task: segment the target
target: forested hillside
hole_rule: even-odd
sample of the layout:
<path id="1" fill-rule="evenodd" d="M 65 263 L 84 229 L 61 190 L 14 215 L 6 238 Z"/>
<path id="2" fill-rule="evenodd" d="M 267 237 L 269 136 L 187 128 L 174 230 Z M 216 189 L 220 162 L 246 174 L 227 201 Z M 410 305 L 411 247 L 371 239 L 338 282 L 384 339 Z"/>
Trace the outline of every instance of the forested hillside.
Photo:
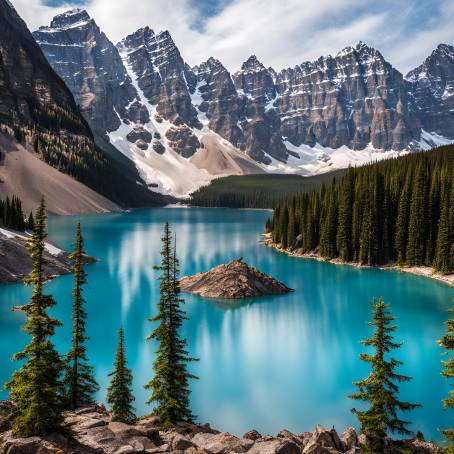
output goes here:
<path id="1" fill-rule="evenodd" d="M 432 266 L 437 271 L 445 274 L 454 272 L 454 145 L 449 145 L 426 152 L 417 153 L 359 168 L 350 168 L 341 180 L 328 185 L 324 185 L 318 190 L 297 195 L 290 200 L 277 206 L 273 216 L 267 223 L 267 230 L 272 232 L 273 241 L 280 244 L 285 248 L 300 249 L 302 253 L 315 252 L 326 258 L 339 258 L 347 262 L 356 262 L 369 265 L 377 265 L 395 262 L 401 265 L 420 266 Z"/>
<path id="2" fill-rule="evenodd" d="M 215 180 L 209 185 L 201 188 L 192 194 L 189 203 L 194 206 L 213 207 L 256 208 L 274 208 L 280 203 L 298 193 L 313 190 L 320 187 L 324 183 L 330 182 L 335 178 L 339 179 L 345 174 L 346 170 L 338 170 L 325 174 L 307 177 L 296 175 L 270 174 L 261 174 L 223 177 Z"/>

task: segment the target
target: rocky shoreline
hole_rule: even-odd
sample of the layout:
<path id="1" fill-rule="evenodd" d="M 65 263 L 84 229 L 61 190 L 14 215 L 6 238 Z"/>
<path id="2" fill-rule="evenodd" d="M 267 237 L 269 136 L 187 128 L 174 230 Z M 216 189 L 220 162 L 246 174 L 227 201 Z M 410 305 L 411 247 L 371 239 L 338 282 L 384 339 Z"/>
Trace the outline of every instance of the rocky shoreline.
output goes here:
<path id="1" fill-rule="evenodd" d="M 329 430 L 317 425 L 314 431 L 297 435 L 283 429 L 275 436 L 261 434 L 254 429 L 240 437 L 212 429 L 208 424 L 202 425 L 183 422 L 166 431 L 159 430 L 159 418 L 152 416 L 140 418 L 134 426 L 118 422 L 113 422 L 103 405 L 93 405 L 64 413 L 64 430 L 60 433 L 54 433 L 44 437 L 16 438 L 12 435 L 11 426 L 15 416 L 14 405 L 8 401 L 0 401 L 0 454 L 102 454 L 168 453 L 181 454 L 233 454 L 237 453 L 260 454 L 360 454 L 364 452 L 360 445 L 365 441 L 362 435 L 358 437 L 354 428 L 348 428 L 339 436 L 334 428 Z M 440 453 L 441 449 L 421 439 L 415 438 L 401 441 L 386 440 L 386 453 Z"/>
<path id="2" fill-rule="evenodd" d="M 391 270 L 398 271 L 428 278 L 442 282 L 454 288 L 454 274 L 444 275 L 436 274 L 431 267 L 421 266 L 400 266 L 395 264 L 391 265 L 373 266 L 365 265 L 355 262 L 345 262 L 338 258 L 332 259 L 328 259 L 314 253 L 301 253 L 296 250 L 284 249 L 281 245 L 273 243 L 270 233 L 263 233 L 261 243 L 267 246 L 272 247 L 278 251 L 294 257 L 317 260 L 337 265 L 351 266 L 358 268 L 376 268 L 382 270 Z"/>
<path id="3" fill-rule="evenodd" d="M 27 242 L 30 234 L 25 232 L 16 232 L 12 230 L 1 228 L 0 231 L 0 285 L 20 282 L 31 272 L 32 264 L 27 248 Z M 68 257 L 68 253 L 47 242 L 45 246 L 44 257 L 47 263 L 43 268 L 45 279 L 49 280 L 61 275 L 71 273 L 72 269 Z M 89 256 L 85 256 L 84 262 L 87 264 L 95 262 L 99 260 Z"/>

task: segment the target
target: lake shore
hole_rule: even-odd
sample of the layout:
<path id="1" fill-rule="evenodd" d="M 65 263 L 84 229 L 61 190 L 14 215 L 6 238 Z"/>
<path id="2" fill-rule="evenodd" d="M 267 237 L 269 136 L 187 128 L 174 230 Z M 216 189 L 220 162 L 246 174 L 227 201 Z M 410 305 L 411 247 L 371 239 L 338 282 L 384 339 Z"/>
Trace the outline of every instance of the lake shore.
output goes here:
<path id="1" fill-rule="evenodd" d="M 80 407 L 76 410 L 63 413 L 63 425 L 66 430 L 51 433 L 44 437 L 15 438 L 11 429 L 16 418 L 14 404 L 8 401 L 0 401 L 0 452 L 17 453 L 66 453 L 70 454 L 117 453 L 129 454 L 137 453 L 202 454 L 240 453 L 259 454 L 315 454 L 319 453 L 344 454 L 362 454 L 366 451 L 362 446 L 367 440 L 363 434 L 358 435 L 354 428 L 350 427 L 338 433 L 335 428 L 329 429 L 317 425 L 314 431 L 296 434 L 284 429 L 275 436 L 262 434 L 253 429 L 239 436 L 211 428 L 209 424 L 199 424 L 187 422 L 179 422 L 167 430 L 161 430 L 159 418 L 155 416 L 140 417 L 133 425 L 112 421 L 112 417 L 102 404 Z M 425 454 L 440 453 L 441 449 L 432 443 L 416 438 L 397 440 L 386 438 L 384 442 L 390 452 L 407 452 Z"/>
<path id="2" fill-rule="evenodd" d="M 375 268 L 383 270 L 390 270 L 403 272 L 425 277 L 442 282 L 454 288 L 454 274 L 444 275 L 435 273 L 431 267 L 423 266 L 400 266 L 395 264 L 376 266 L 365 265 L 355 262 L 345 262 L 338 258 L 328 259 L 314 253 L 302 253 L 295 251 L 285 249 L 279 244 L 273 243 L 270 232 L 261 234 L 263 239 L 259 241 L 265 245 L 273 248 L 280 252 L 294 257 L 322 261 L 337 265 L 351 266 L 358 268 Z"/>

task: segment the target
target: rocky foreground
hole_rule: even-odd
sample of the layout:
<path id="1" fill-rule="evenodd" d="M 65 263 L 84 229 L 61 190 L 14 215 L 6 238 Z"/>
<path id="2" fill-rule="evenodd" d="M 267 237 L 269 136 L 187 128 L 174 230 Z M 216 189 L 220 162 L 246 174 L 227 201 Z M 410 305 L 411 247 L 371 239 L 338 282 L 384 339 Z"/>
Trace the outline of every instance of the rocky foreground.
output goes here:
<path id="1" fill-rule="evenodd" d="M 82 408 L 74 412 L 65 412 L 65 430 L 60 434 L 51 434 L 45 438 L 35 437 L 23 439 L 14 438 L 11 431 L 11 425 L 14 419 L 14 407 L 9 401 L 2 401 L 0 405 L 0 454 L 58 454 L 62 453 L 81 454 L 107 453 L 111 454 L 158 453 L 191 454 L 233 454 L 238 453 L 259 454 L 335 454 L 339 453 L 360 454 L 364 451 L 360 448 L 361 439 L 352 428 L 347 428 L 340 437 L 334 428 L 330 430 L 317 426 L 314 431 L 296 435 L 284 429 L 277 436 L 263 435 L 252 429 L 241 437 L 211 429 L 209 425 L 199 425 L 187 423 L 180 423 L 168 431 L 160 431 L 158 427 L 159 419 L 151 416 L 142 418 L 134 425 L 129 425 L 118 422 L 112 422 L 104 407 L 99 405 Z M 397 442 L 388 442 L 387 453 L 436 453 L 441 451 L 429 443 L 416 439 Z"/>
<path id="2" fill-rule="evenodd" d="M 206 272 L 202 272 L 192 276 L 182 278 L 180 282 L 180 287 L 183 292 L 194 293 L 206 298 L 233 299 L 237 299 L 268 295 L 275 295 L 288 293 L 292 290 L 283 283 L 260 271 L 256 267 L 252 267 L 246 264 L 241 257 L 226 264 L 222 264 Z"/>

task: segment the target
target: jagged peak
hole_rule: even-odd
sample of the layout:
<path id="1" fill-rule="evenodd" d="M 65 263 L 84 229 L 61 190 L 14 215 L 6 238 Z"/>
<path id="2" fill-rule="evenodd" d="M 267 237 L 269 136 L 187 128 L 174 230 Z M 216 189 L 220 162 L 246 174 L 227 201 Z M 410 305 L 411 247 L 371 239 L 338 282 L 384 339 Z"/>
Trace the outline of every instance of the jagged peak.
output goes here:
<path id="1" fill-rule="evenodd" d="M 436 53 L 439 55 L 446 56 L 453 58 L 454 56 L 454 46 L 448 45 L 449 44 L 440 43 L 437 47 L 433 52 L 433 54 Z"/>
<path id="2" fill-rule="evenodd" d="M 261 71 L 265 69 L 266 69 L 262 63 L 258 60 L 257 56 L 253 54 L 242 64 L 240 72 L 243 71 Z"/>
<path id="3" fill-rule="evenodd" d="M 85 9 L 78 8 L 74 8 L 63 13 L 56 15 L 52 20 L 50 26 L 52 28 L 68 28 L 76 26 L 80 26 L 85 24 L 92 20 L 88 13 Z"/>
<path id="4" fill-rule="evenodd" d="M 123 38 L 120 42 L 117 43 L 117 48 L 125 48 L 129 49 L 132 48 L 137 47 L 146 40 L 155 38 L 155 34 L 153 30 L 148 25 L 138 29 L 132 33 Z"/>
<path id="5" fill-rule="evenodd" d="M 405 79 L 411 82 L 416 82 L 416 81 L 425 79 L 428 77 L 427 74 L 428 68 L 431 64 L 434 59 L 443 59 L 447 58 L 453 60 L 454 60 L 454 46 L 448 45 L 449 44 L 440 43 L 425 60 L 422 64 L 408 72 Z"/>

